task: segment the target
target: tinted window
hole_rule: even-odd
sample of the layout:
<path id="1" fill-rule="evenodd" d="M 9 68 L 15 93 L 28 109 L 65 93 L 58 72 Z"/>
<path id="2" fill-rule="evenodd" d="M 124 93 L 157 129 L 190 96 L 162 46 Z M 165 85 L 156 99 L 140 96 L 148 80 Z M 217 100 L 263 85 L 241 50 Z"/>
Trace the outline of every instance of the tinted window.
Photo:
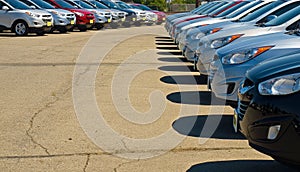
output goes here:
<path id="1" fill-rule="evenodd" d="M 40 7 L 27 0 L 19 0 L 22 2 L 31 7 L 32 6 L 33 6 L 37 9 L 41 8 Z"/>
<path id="2" fill-rule="evenodd" d="M 54 9 L 55 7 L 48 3 L 40 0 L 31 0 L 42 8 L 47 9 Z"/>
<path id="3" fill-rule="evenodd" d="M 274 2 L 265 6 L 264 7 L 257 10 L 252 13 L 251 13 L 244 17 L 239 20 L 241 22 L 247 22 L 253 20 L 269 11 L 273 9 L 274 8 L 275 8 L 285 2 L 283 1 L 277 1 L 275 2 Z"/>
<path id="4" fill-rule="evenodd" d="M 226 10 L 222 12 L 216 16 L 214 17 L 222 17 L 226 16 L 231 13 L 248 4 L 250 2 L 244 1 L 246 2 L 242 2 Z"/>
<path id="5" fill-rule="evenodd" d="M 229 8 L 235 4 L 237 3 L 235 2 L 229 2 L 231 3 L 226 3 L 226 4 L 220 7 L 209 13 L 210 16 L 218 15 L 220 13 Z"/>
<path id="6" fill-rule="evenodd" d="M 82 1 L 73 1 L 82 7 L 86 9 L 94 9 L 94 7 Z"/>
<path id="7" fill-rule="evenodd" d="M 226 2 L 220 2 L 222 3 L 217 3 L 219 4 L 214 5 L 210 8 L 206 10 L 205 10 L 200 14 L 207 14 L 211 13 L 211 12 L 216 10 L 225 5 L 226 4 L 228 3 Z"/>
<path id="8" fill-rule="evenodd" d="M 226 16 L 226 18 L 233 18 L 239 15 L 255 6 L 263 2 L 257 1 L 259 2 L 254 2 L 246 5 L 242 7 L 237 10 Z M 255 8 L 254 10 L 256 10 Z"/>
<path id="9" fill-rule="evenodd" d="M 89 1 L 97 7 L 97 8 L 104 9 L 108 9 L 108 7 L 99 2 L 95 1 Z"/>
<path id="10" fill-rule="evenodd" d="M 29 6 L 19 1 L 13 0 L 7 0 L 5 1 L 13 7 L 17 9 L 31 9 Z"/>
<path id="11" fill-rule="evenodd" d="M 60 0 L 58 0 L 54 1 L 62 7 L 65 8 L 69 8 L 70 9 L 74 8 L 72 5 L 64 1 Z"/>
<path id="12" fill-rule="evenodd" d="M 282 24 L 292 19 L 298 15 L 300 14 L 300 6 L 298 7 L 297 7 L 287 12 L 272 20 L 266 23 L 265 26 L 277 26 Z"/>

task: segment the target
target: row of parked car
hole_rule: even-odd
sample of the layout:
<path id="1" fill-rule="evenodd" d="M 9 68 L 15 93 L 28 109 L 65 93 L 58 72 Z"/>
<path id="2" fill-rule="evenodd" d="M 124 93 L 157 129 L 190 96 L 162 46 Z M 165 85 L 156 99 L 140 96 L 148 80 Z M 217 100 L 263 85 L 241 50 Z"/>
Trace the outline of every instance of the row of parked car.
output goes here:
<path id="1" fill-rule="evenodd" d="M 206 3 L 190 12 L 171 15 L 167 17 L 165 27 L 183 54 L 186 59 L 194 63 L 194 69 L 199 71 L 201 75 L 208 75 L 207 85 L 214 95 L 229 102 L 234 109 L 233 126 L 236 132 L 240 131 L 248 140 L 250 145 L 257 150 L 271 156 L 276 160 L 283 163 L 299 167 L 300 163 L 300 105 L 298 101 L 300 96 L 300 0 L 241 0 L 235 1 L 221 0 Z"/>
<path id="2" fill-rule="evenodd" d="M 75 27 L 81 31 L 85 31 L 88 29 L 101 29 L 106 25 L 110 25 L 113 29 L 122 26 L 128 27 L 132 25 L 138 26 L 142 24 L 152 25 L 153 24 L 160 24 L 164 22 L 166 18 L 165 13 L 159 11 L 153 10 L 146 6 L 141 4 L 128 4 L 121 1 L 99 0 L 0 0 L 0 31 L 8 30 L 14 32 L 16 35 L 23 36 L 29 33 L 37 33 L 38 35 L 42 35 L 48 32 L 58 31 L 62 33 L 73 30 Z"/>

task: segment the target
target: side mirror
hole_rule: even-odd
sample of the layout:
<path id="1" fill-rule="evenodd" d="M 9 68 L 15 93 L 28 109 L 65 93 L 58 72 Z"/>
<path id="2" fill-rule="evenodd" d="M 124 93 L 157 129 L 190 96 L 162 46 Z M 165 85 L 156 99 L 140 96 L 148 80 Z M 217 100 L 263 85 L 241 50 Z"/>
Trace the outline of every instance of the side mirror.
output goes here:
<path id="1" fill-rule="evenodd" d="M 271 16 L 267 16 L 266 21 L 267 22 L 268 22 L 278 17 L 275 15 L 269 15 Z"/>
<path id="2" fill-rule="evenodd" d="M 2 10 L 7 11 L 11 9 L 7 6 L 3 6 L 2 9 Z"/>
<path id="3" fill-rule="evenodd" d="M 36 9 L 36 7 L 32 5 L 29 7 L 32 9 Z"/>

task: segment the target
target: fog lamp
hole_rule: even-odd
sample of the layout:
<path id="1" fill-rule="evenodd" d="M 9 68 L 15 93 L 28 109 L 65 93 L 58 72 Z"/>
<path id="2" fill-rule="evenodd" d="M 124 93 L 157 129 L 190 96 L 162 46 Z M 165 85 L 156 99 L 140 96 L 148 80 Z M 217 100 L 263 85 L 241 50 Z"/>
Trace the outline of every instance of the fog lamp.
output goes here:
<path id="1" fill-rule="evenodd" d="M 275 137 L 277 137 L 281 127 L 280 125 L 277 125 L 269 127 L 268 136 L 267 138 L 270 140 L 273 140 L 277 138 Z"/>

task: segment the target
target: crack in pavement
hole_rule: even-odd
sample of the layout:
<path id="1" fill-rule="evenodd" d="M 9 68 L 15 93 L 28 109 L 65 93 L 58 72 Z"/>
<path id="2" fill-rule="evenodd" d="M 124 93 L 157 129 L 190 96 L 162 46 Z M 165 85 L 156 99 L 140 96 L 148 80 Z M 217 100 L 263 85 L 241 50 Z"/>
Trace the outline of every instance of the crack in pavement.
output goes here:
<path id="1" fill-rule="evenodd" d="M 71 88 L 72 87 L 69 87 L 63 91 L 62 92 L 60 96 L 53 96 L 51 97 L 55 97 L 53 98 L 55 99 L 45 104 L 45 106 L 40 109 L 36 112 L 34 114 L 31 118 L 30 120 L 30 124 L 28 129 L 26 130 L 26 134 L 30 139 L 33 143 L 37 145 L 44 150 L 47 155 L 51 155 L 47 148 L 40 143 L 34 139 L 34 137 L 31 132 L 32 132 L 33 126 L 34 128 L 33 124 L 34 126 L 34 121 L 41 112 L 42 112 L 50 107 L 58 101 L 60 100 L 60 97 L 61 97 L 67 93 Z"/>
<path id="2" fill-rule="evenodd" d="M 121 163 L 116 167 L 113 169 L 114 172 L 118 172 L 118 169 L 123 166 L 127 164 L 134 163 L 132 162 L 137 162 L 141 159 L 137 159 L 137 160 L 130 161 L 122 163 Z"/>
<path id="3" fill-rule="evenodd" d="M 83 172 L 86 172 L 86 170 L 89 164 L 91 154 L 87 154 L 87 157 L 84 168 L 83 167 Z"/>

